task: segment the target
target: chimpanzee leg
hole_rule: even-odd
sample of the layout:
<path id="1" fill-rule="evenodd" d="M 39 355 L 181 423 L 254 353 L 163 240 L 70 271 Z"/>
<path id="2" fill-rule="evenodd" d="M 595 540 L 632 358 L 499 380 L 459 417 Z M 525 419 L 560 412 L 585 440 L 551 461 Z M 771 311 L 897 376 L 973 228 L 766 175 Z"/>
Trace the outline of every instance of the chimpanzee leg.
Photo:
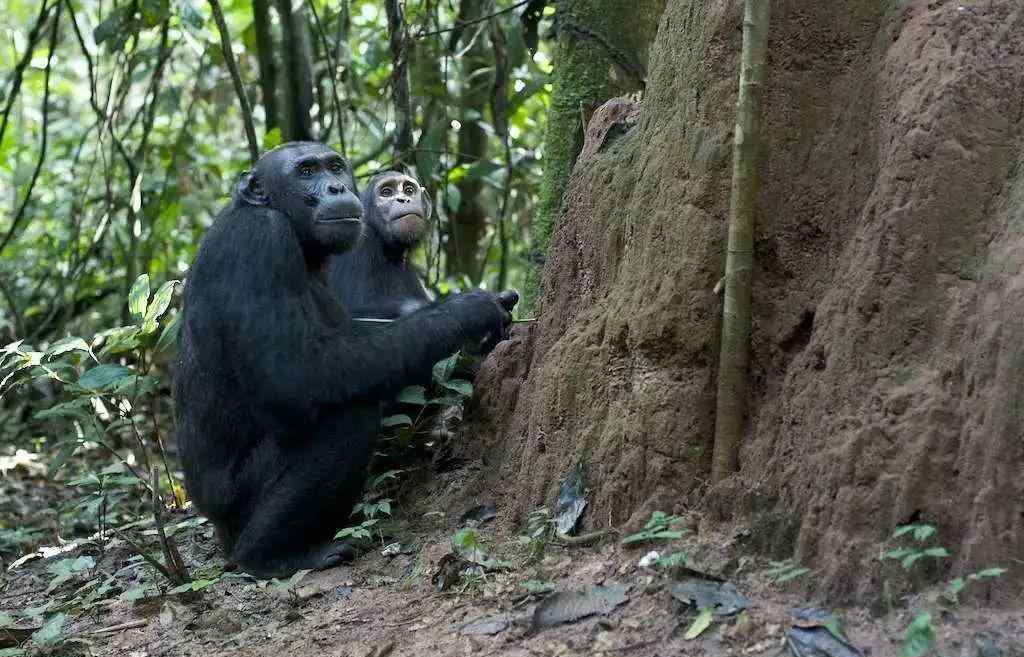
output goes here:
<path id="1" fill-rule="evenodd" d="M 379 425 L 379 412 L 375 403 L 371 408 L 347 411 L 344 418 L 322 418 L 321 427 L 344 427 L 349 430 L 343 436 L 325 430 L 298 444 L 268 449 L 257 458 L 269 467 L 260 494 L 255 501 L 247 523 L 238 536 L 230 558 L 244 570 L 259 577 L 285 576 L 302 569 L 322 569 L 334 566 L 355 555 L 349 543 L 332 538 L 338 530 L 352 523 L 350 512 L 361 497 L 368 462 Z"/>

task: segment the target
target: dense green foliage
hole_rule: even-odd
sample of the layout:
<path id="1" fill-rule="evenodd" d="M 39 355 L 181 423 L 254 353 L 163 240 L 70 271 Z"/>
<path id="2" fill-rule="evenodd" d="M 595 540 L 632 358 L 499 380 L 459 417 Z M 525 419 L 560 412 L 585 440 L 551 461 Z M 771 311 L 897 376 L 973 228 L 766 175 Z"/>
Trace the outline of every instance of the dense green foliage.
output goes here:
<path id="1" fill-rule="evenodd" d="M 419 176 L 436 201 L 431 240 L 415 255 L 434 294 L 470 285 L 500 288 L 521 286 L 528 264 L 530 227 L 541 171 L 541 143 L 548 105 L 550 62 L 532 27 L 520 21 L 524 2 L 471 0 L 389 3 L 367 0 L 323 0 L 295 4 L 290 21 L 277 12 L 288 2 L 227 0 L 0 0 L 0 112 L 0 346 L 0 466 L 27 468 L 63 482 L 56 523 L 61 536 L 82 535 L 130 521 L 151 507 L 147 493 L 157 479 L 167 502 L 184 500 L 174 463 L 169 387 L 180 286 L 200 241 L 237 178 L 251 163 L 244 125 L 250 120 L 262 149 L 302 136 L 325 141 L 351 158 L 362 181 L 380 169 L 403 166 Z M 41 532 L 6 514 L 0 522 L 0 556 L 10 558 L 39 543 Z M 404 445 L 415 430 L 431 431 L 419 418 L 391 418 L 395 434 Z M 233 57 L 226 58 L 212 6 L 221 6 Z M 469 383 L 438 378 L 455 403 Z M 229 69 L 235 61 L 247 103 L 241 102 Z"/>

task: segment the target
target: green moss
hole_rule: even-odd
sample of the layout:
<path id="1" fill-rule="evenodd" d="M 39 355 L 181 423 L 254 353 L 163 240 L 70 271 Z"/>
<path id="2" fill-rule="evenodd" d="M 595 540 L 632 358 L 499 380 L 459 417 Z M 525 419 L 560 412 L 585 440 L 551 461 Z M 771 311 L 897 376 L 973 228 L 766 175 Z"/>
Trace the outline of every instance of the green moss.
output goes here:
<path id="1" fill-rule="evenodd" d="M 647 46 L 653 36 L 664 5 L 664 0 L 640 0 L 635 3 L 624 3 L 617 0 L 560 0 L 556 7 L 559 33 L 554 62 L 553 89 L 544 147 L 544 171 L 537 214 L 533 228 L 534 251 L 541 261 L 547 252 L 573 166 L 583 144 L 583 114 L 589 114 L 605 100 L 640 89 L 647 56 Z M 524 307 L 528 312 L 534 310 L 540 293 L 541 264 L 537 264 L 528 274 L 524 294 Z"/>

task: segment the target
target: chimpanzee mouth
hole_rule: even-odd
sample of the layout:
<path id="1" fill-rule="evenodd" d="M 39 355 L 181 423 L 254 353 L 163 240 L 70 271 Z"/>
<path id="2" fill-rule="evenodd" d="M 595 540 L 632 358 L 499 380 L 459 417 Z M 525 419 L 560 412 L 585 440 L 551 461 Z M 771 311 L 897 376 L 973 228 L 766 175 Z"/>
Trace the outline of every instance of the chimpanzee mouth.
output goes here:
<path id="1" fill-rule="evenodd" d="M 394 222 L 405 220 L 411 220 L 414 218 L 418 220 L 422 219 L 422 214 L 417 212 L 412 212 L 414 213 L 409 213 L 398 216 L 392 219 L 391 221 Z"/>
<path id="2" fill-rule="evenodd" d="M 358 224 L 362 222 L 361 217 L 357 216 L 350 216 L 348 217 L 336 217 L 320 218 L 316 220 L 316 223 L 325 224 L 330 224 L 334 225 L 339 224 Z"/>

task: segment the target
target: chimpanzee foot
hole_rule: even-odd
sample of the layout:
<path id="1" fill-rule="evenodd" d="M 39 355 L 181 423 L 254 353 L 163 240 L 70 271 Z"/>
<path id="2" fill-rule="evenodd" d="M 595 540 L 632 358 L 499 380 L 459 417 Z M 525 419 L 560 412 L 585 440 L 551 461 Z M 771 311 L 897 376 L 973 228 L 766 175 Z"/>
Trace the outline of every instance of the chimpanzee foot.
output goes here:
<path id="1" fill-rule="evenodd" d="M 346 540 L 334 540 L 318 548 L 313 550 L 313 561 L 309 568 L 317 570 L 322 570 L 337 566 L 345 562 L 352 561 L 356 555 L 356 551 L 352 543 Z"/>
<path id="2" fill-rule="evenodd" d="M 353 559 L 357 554 L 349 541 L 334 540 L 315 546 L 301 553 L 284 557 L 267 558 L 263 555 L 241 554 L 236 551 L 232 560 L 242 570 L 260 579 L 279 578 L 288 577 L 300 570 L 323 570 Z"/>

